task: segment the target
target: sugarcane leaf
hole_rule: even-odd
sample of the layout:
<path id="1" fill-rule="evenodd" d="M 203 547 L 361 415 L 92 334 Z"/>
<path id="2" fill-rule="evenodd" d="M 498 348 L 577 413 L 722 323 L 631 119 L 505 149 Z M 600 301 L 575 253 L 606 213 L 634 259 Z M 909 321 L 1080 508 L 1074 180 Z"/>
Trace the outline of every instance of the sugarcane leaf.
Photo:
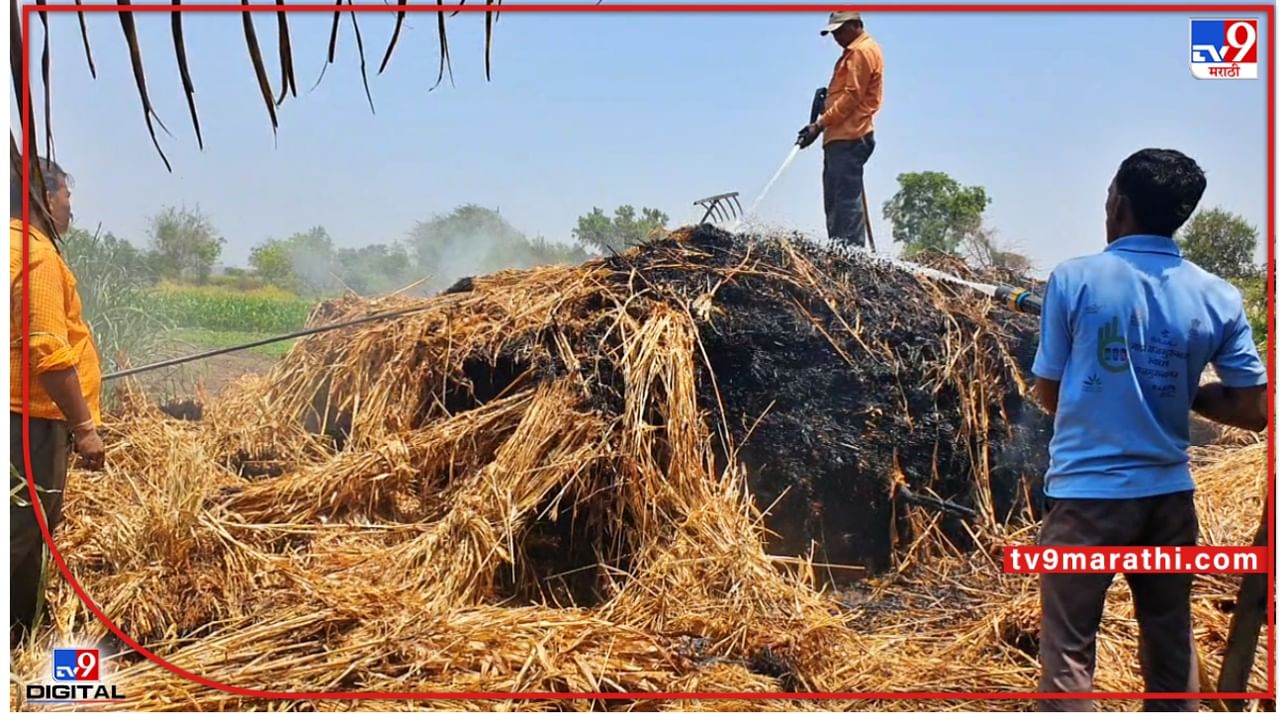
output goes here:
<path id="1" fill-rule="evenodd" d="M 367 99 L 372 113 L 376 113 L 368 83 L 365 54 L 363 46 L 362 37 L 356 17 L 357 13 L 353 11 L 349 13 L 357 43 L 357 47 L 360 59 L 360 67 L 362 80 Z M 349 5 L 355 6 L 354 0 L 349 0 Z"/>
<path id="2" fill-rule="evenodd" d="M 276 102 L 278 106 L 282 103 L 287 93 L 291 90 L 293 95 L 297 96 L 293 65 L 290 34 L 287 19 L 287 13 L 281 10 L 276 13 L 278 21 L 278 47 L 280 59 L 282 79 L 281 93 Z M 281 9 L 285 5 L 284 0 L 277 0 L 277 4 Z"/>
<path id="3" fill-rule="evenodd" d="M 45 122 L 46 158 L 54 159 L 53 148 L 52 119 L 51 107 L 50 42 L 48 20 L 48 13 L 43 11 L 39 13 L 43 30 L 41 64 L 41 70 L 43 90 L 43 103 Z M 47 0 L 35 0 L 35 4 L 39 7 L 44 7 Z"/>
<path id="4" fill-rule="evenodd" d="M 84 12 L 77 12 L 79 25 L 86 57 L 91 75 L 96 80 L 96 69 L 92 54 L 89 40 Z M 80 6 L 83 4 L 82 0 L 75 0 L 75 5 Z"/>
<path id="5" fill-rule="evenodd" d="M 203 142 L 198 115 L 194 100 L 194 87 L 190 75 L 188 62 L 185 49 L 181 12 L 171 12 L 171 27 L 176 59 L 179 69 L 184 90 L 199 148 L 203 151 Z M 172 4 L 176 7 L 180 7 L 181 0 L 172 0 Z"/>
<path id="6" fill-rule="evenodd" d="M 21 20 L 17 5 L 17 0 L 11 0 L 11 70 L 14 89 L 18 104 L 21 104 L 22 92 L 22 70 L 26 59 L 23 55 L 23 38 L 21 32 Z"/>
<path id="7" fill-rule="evenodd" d="M 451 65 L 451 61 L 449 57 L 447 35 L 445 25 L 445 18 L 443 12 L 437 12 L 438 26 L 438 37 L 440 45 L 440 66 L 437 81 L 428 92 L 432 91 L 439 86 L 443 79 L 446 67 L 447 66 L 451 85 L 453 85 L 453 79 Z M 443 0 L 437 0 L 438 5 L 443 5 Z"/>
<path id="8" fill-rule="evenodd" d="M 335 10 L 333 18 L 330 36 L 328 46 L 327 61 L 323 66 L 320 74 L 317 80 L 311 89 L 313 91 L 322 81 L 328 66 L 334 62 L 341 14 L 341 10 Z"/>
<path id="9" fill-rule="evenodd" d="M 168 135 L 168 130 L 155 114 L 150 100 L 146 85 L 144 68 L 134 20 L 131 13 L 122 11 L 119 15 L 123 33 L 130 50 L 131 63 L 139 95 L 143 106 L 144 118 L 151 138 L 155 147 L 168 171 L 172 173 L 172 167 L 159 144 L 153 123 L 159 125 Z M 119 6 L 130 6 L 130 0 L 119 0 Z"/>
<path id="10" fill-rule="evenodd" d="M 491 80 L 491 60 L 492 32 L 493 14 L 489 12 L 485 12 L 485 73 L 487 81 Z M 486 0 L 486 6 L 493 6 L 494 0 Z"/>
<path id="11" fill-rule="evenodd" d="M 272 93 L 254 28 L 250 11 L 244 11 L 242 14 L 244 33 L 248 50 L 262 96 L 271 120 L 273 136 L 278 128 L 278 122 L 272 97 Z M 242 6 L 249 7 L 249 0 L 242 0 Z"/>
<path id="12" fill-rule="evenodd" d="M 384 71 L 389 61 L 400 34 L 405 14 L 404 10 L 397 13 L 393 33 L 378 70 L 379 75 Z M 407 4 L 407 0 L 398 0 L 398 4 L 401 8 Z"/>

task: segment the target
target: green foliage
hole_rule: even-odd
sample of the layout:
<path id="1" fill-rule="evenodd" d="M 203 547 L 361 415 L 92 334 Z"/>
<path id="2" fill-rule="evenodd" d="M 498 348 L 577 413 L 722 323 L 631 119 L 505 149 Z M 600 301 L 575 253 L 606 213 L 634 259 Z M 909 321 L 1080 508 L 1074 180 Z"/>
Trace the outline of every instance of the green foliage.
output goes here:
<path id="1" fill-rule="evenodd" d="M 415 254 L 418 265 L 424 269 L 436 269 L 450 266 L 459 256 L 483 262 L 495 248 L 517 247 L 527 242 L 524 236 L 496 211 L 472 204 L 466 204 L 445 215 L 437 215 L 428 221 L 418 222 L 408 234 L 407 243 Z"/>
<path id="2" fill-rule="evenodd" d="M 357 249 L 339 249 L 336 255 L 337 272 L 342 284 L 360 295 L 374 295 L 398 291 L 410 285 L 420 277 L 407 249 L 402 244 L 376 244 Z"/>
<path id="3" fill-rule="evenodd" d="M 257 275 L 249 275 L 241 269 L 227 269 L 228 273 L 220 276 L 211 276 L 207 282 L 208 286 L 221 288 L 243 292 L 257 291 L 267 288 L 276 287 Z"/>
<path id="4" fill-rule="evenodd" d="M 512 268 L 526 268 L 554 263 L 579 262 L 588 256 L 586 250 L 578 246 L 562 246 L 539 239 L 530 240 L 494 210 L 468 203 L 450 212 L 416 224 L 407 236 L 406 243 L 416 265 L 418 275 L 430 277 L 427 289 L 439 289 L 450 285 L 460 277 L 489 273 Z"/>
<path id="5" fill-rule="evenodd" d="M 293 272 L 290 260 L 289 249 L 285 241 L 274 239 L 269 239 L 262 244 L 253 248 L 250 254 L 250 266 L 256 276 L 269 283 L 289 288 L 294 282 Z"/>
<path id="6" fill-rule="evenodd" d="M 335 251 L 332 239 L 323 227 L 317 226 L 304 232 L 295 234 L 284 240 L 270 239 L 250 252 L 250 265 L 258 276 L 273 284 L 300 294 L 313 296 L 331 292 L 340 287 L 335 260 Z"/>
<path id="7" fill-rule="evenodd" d="M 199 328 L 183 328 L 174 330 L 171 336 L 175 341 L 201 349 L 227 348 L 259 340 L 263 337 L 264 332 L 228 331 L 217 331 Z M 297 340 L 284 340 L 248 349 L 244 353 L 275 360 L 283 358 Z"/>
<path id="8" fill-rule="evenodd" d="M 1247 315 L 1259 353 L 1265 355 L 1269 336 L 1267 320 L 1267 280 L 1264 270 L 1254 260 L 1259 238 L 1258 230 L 1242 216 L 1219 207 L 1198 211 L 1177 234 L 1177 241 L 1186 258 L 1208 271 L 1228 280 L 1241 291 Z"/>
<path id="9" fill-rule="evenodd" d="M 90 327 L 105 374 L 119 369 L 121 359 L 132 366 L 156 360 L 163 354 L 163 338 L 168 326 L 163 313 L 149 303 L 146 289 L 155 278 L 147 257 L 126 241 L 110 233 L 92 234 L 80 228 L 71 228 L 64 236 L 62 245 L 66 261 L 76 277 L 83 315 Z"/>
<path id="10" fill-rule="evenodd" d="M 568 245 L 555 243 L 539 236 L 529 240 L 529 251 L 532 265 L 540 265 L 579 264 L 588 260 L 591 256 L 586 249 L 579 245 Z"/>
<path id="11" fill-rule="evenodd" d="M 207 279 L 214 264 L 219 258 L 225 239 L 218 236 L 210 220 L 197 209 L 167 207 L 151 219 L 150 238 L 154 267 L 161 277 L 167 279 L 203 282 Z"/>
<path id="12" fill-rule="evenodd" d="M 1258 230 L 1242 216 L 1227 211 L 1219 207 L 1197 212 L 1179 232 L 1178 242 L 1186 258 L 1212 273 L 1224 278 L 1236 278 L 1254 276 L 1258 271 L 1254 258 L 1258 242 Z"/>
<path id="13" fill-rule="evenodd" d="M 991 200 L 982 186 L 963 186 L 945 173 L 929 171 L 899 174 L 898 179 L 900 190 L 882 206 L 884 218 L 892 223 L 894 241 L 905 245 L 905 255 L 910 256 L 927 249 L 954 254 L 963 244 L 981 231 L 984 211 Z"/>
<path id="14" fill-rule="evenodd" d="M 337 294 L 349 289 L 364 296 L 396 291 L 410 285 L 415 278 L 416 270 L 407 249 L 399 244 L 376 244 L 357 249 L 336 249 L 332 239 L 323 227 L 314 227 L 308 231 L 296 234 L 284 240 L 272 239 L 254 248 L 250 257 L 250 265 L 256 276 L 278 286 L 308 297 L 314 297 Z"/>
<path id="15" fill-rule="evenodd" d="M 302 329 L 312 309 L 312 304 L 279 289 L 269 288 L 251 292 L 240 292 L 211 286 L 193 287 L 162 285 L 146 293 L 149 307 L 164 314 L 175 326 L 221 331 L 242 331 L 264 333 L 283 333 Z"/>
<path id="16" fill-rule="evenodd" d="M 1255 274 L 1250 276 L 1233 279 L 1232 282 L 1242 293 L 1246 314 L 1251 327 L 1254 340 L 1258 351 L 1265 359 L 1269 334 L 1267 314 L 1267 291 L 1266 278 L 1264 274 Z M 1274 290 L 1275 279 L 1273 275 L 1270 279 Z"/>
<path id="17" fill-rule="evenodd" d="M 601 251 L 615 250 L 620 251 L 628 247 L 643 243 L 654 234 L 662 231 L 670 218 L 664 213 L 654 208 L 643 208 L 638 217 L 635 208 L 629 205 L 624 205 L 616 209 L 612 218 L 605 215 L 602 209 L 594 207 L 589 214 L 579 217 L 573 235 L 577 240 Z"/>

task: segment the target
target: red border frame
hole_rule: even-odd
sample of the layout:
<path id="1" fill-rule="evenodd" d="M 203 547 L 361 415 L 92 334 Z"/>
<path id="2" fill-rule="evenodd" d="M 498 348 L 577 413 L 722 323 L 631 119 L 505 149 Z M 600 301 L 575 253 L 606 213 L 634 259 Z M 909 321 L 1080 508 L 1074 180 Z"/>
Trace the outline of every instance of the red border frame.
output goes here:
<path id="1" fill-rule="evenodd" d="M 795 4 L 637 4 L 585 5 L 558 3 L 537 3 L 524 5 L 339 5 L 307 4 L 287 5 L 189 4 L 175 7 L 184 12 L 401 12 L 615 12 L 723 12 L 816 13 L 844 9 L 886 13 L 930 12 L 939 13 L 1019 12 L 1042 13 L 1203 13 L 1221 17 L 1230 14 L 1259 15 L 1265 22 L 1269 46 L 1265 61 L 1267 88 L 1267 269 L 1269 342 L 1267 352 L 1269 392 L 1268 479 L 1268 586 L 1274 588 L 1275 574 L 1275 315 L 1275 132 L 1275 5 L 1242 4 L 953 4 L 924 3 L 902 4 L 875 3 L 853 7 L 837 3 Z M 957 700 L 996 699 L 1274 699 L 1276 695 L 1275 660 L 1275 596 L 1267 594 L 1268 691 L 1264 693 L 1121 693 L 891 692 L 767 693 L 638 692 L 626 693 L 444 692 L 391 693 L 387 692 L 283 692 L 251 689 L 225 684 L 190 673 L 148 651 L 111 622 L 77 582 L 53 542 L 40 504 L 32 505 L 46 543 L 65 579 L 99 620 L 144 657 L 183 678 L 231 694 L 271 699 L 540 700 L 695 700 L 704 699 L 768 700 L 775 699 L 816 700 L 888 699 Z M 96 12 L 167 13 L 176 11 L 173 5 L 22 4 L 24 65 L 21 105 L 23 159 L 29 155 L 31 26 L 30 17 L 33 12 Z M 38 498 L 32 475 L 27 426 L 30 388 L 28 271 L 30 195 L 23 193 L 22 376 L 23 461 L 31 499 Z M 22 188 L 30 189 L 30 164 L 23 162 Z"/>

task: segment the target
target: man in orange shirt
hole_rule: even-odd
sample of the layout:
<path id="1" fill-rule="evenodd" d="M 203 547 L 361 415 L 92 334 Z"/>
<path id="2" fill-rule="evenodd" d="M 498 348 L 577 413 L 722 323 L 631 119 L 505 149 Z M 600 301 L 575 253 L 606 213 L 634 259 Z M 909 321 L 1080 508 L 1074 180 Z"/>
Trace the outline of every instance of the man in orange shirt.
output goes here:
<path id="1" fill-rule="evenodd" d="M 865 30 L 860 12 L 835 12 L 830 15 L 828 24 L 819 34 L 830 35 L 843 50 L 828 87 L 824 111 L 815 122 L 800 130 L 798 142 L 802 148 L 812 144 L 820 134 L 824 137 L 824 168 L 823 173 L 824 201 L 828 235 L 831 239 L 865 247 L 866 219 L 863 206 L 863 168 L 875 148 L 873 118 L 882 106 L 883 59 L 880 46 Z"/>
<path id="2" fill-rule="evenodd" d="M 97 353 L 83 316 L 75 278 L 52 239 L 68 231 L 71 215 L 69 176 L 54 162 L 40 158 L 45 203 L 52 220 L 51 224 L 31 205 L 27 258 L 29 371 L 27 431 L 32 475 L 51 534 L 60 521 L 69 454 L 72 447 L 91 469 L 102 468 L 106 450 L 96 428 L 100 421 L 99 394 L 102 377 Z M 10 437 L 11 491 L 10 514 L 11 648 L 35 627 L 44 548 L 43 537 L 30 502 L 23 448 L 23 396 L 22 371 L 23 349 L 23 231 L 21 217 L 23 195 L 21 179 L 11 166 L 10 322 L 10 360 L 11 374 Z"/>

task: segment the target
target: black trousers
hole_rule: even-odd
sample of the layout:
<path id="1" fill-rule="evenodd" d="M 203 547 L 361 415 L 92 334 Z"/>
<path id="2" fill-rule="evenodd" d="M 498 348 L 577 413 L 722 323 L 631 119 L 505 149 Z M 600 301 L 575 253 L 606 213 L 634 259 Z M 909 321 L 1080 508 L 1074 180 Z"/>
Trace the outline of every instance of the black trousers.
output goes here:
<path id="1" fill-rule="evenodd" d="M 866 247 L 866 227 L 867 221 L 863 207 L 864 195 L 863 168 L 875 149 L 874 133 L 869 133 L 860 139 L 847 141 L 833 141 L 824 145 L 823 189 L 828 237 L 835 241 Z"/>
<path id="2" fill-rule="evenodd" d="M 10 498 L 11 649 L 35 627 L 45 542 L 30 502 L 23 458 L 21 414 L 10 412 L 10 440 L 11 488 L 19 486 L 18 493 Z M 52 533 L 60 522 L 70 449 L 70 433 L 66 422 L 33 418 L 29 418 L 29 439 L 32 470 L 46 520 Z"/>

